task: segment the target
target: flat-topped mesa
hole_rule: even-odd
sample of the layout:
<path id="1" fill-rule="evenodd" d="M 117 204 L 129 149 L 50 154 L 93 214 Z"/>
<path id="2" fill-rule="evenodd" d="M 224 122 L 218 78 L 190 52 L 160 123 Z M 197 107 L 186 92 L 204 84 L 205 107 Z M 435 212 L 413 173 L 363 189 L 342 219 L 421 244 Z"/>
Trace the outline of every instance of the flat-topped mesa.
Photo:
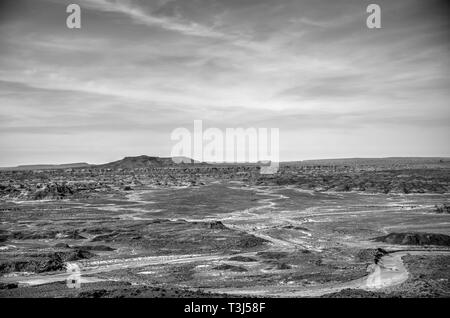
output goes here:
<path id="1" fill-rule="evenodd" d="M 143 155 L 139 156 L 131 157 L 126 157 L 120 160 L 112 162 L 105 164 L 95 166 L 96 168 L 117 169 L 135 169 L 153 167 L 160 167 L 171 166 L 179 164 L 190 164 L 194 163 L 194 160 L 186 157 L 160 157 L 152 156 Z"/>

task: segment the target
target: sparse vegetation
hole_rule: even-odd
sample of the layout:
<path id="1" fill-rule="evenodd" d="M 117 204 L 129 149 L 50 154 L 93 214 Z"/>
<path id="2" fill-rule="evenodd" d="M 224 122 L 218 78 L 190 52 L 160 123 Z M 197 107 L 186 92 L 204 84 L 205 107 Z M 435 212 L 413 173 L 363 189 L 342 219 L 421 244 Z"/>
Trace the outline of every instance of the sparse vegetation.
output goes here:
<path id="1" fill-rule="evenodd" d="M 18 296 L 117 297 L 187 297 L 220 296 L 248 290 L 258 296 L 270 292 L 284 297 L 283 286 L 299 295 L 308 295 L 310 288 L 318 289 L 320 294 L 327 293 L 328 286 L 351 286 L 331 296 L 393 297 L 390 293 L 364 291 L 353 286 L 362 287 L 368 268 L 382 264 L 390 249 L 447 249 L 450 244 L 447 221 L 450 172 L 448 161 L 401 161 L 391 160 L 376 162 L 307 162 L 283 164 L 275 175 L 261 175 L 257 165 L 166 164 L 166 158 L 145 157 L 131 158 L 100 166 L 81 166 L 68 169 L 9 170 L 0 172 L 0 195 L 2 224 L 0 231 L 0 297 Z M 84 273 L 97 279 L 111 279 L 117 282 L 88 283 L 83 291 L 64 290 L 64 283 L 52 283 L 34 287 L 24 287 L 16 282 L 34 281 L 44 282 L 65 270 L 66 263 L 72 261 L 82 264 Z M 447 293 L 441 281 L 426 289 L 426 295 Z M 420 281 L 419 274 L 407 288 L 416 288 L 414 282 Z M 396 230 L 385 236 L 389 227 Z"/>

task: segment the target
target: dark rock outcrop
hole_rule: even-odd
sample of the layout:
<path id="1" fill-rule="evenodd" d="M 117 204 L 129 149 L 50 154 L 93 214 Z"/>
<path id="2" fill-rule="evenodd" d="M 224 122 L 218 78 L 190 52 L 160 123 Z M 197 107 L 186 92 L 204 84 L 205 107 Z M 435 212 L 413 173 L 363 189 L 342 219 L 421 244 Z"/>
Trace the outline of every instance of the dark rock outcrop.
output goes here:
<path id="1" fill-rule="evenodd" d="M 236 256 L 229 258 L 230 261 L 243 262 L 256 262 L 257 260 L 253 258 L 249 257 L 241 256 Z"/>
<path id="2" fill-rule="evenodd" d="M 391 233 L 385 236 L 378 237 L 374 239 L 375 241 L 389 243 L 389 244 L 410 245 L 431 245 L 446 246 L 450 246 L 450 236 L 442 234 L 424 233 L 417 232 L 419 233 Z"/>
<path id="3" fill-rule="evenodd" d="M 227 270 L 235 272 L 247 272 L 247 269 L 243 267 L 239 266 L 232 265 L 228 264 L 224 264 L 217 266 L 212 269 L 217 270 Z"/>
<path id="4" fill-rule="evenodd" d="M 39 273 L 53 271 L 65 270 L 65 263 L 68 262 L 91 258 L 91 257 L 96 256 L 88 251 L 78 250 L 72 250 L 74 251 L 34 254 L 16 257 L 9 260 L 1 261 L 0 264 L 0 273 L 21 272 L 32 272 Z"/>

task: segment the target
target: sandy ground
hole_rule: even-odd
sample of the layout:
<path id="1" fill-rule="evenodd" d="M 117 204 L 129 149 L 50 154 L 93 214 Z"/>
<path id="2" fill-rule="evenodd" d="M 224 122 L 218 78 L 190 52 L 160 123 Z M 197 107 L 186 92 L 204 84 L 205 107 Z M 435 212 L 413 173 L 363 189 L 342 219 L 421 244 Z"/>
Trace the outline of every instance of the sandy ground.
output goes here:
<path id="1" fill-rule="evenodd" d="M 394 248 L 387 244 L 372 242 L 371 238 L 390 231 L 395 228 L 403 230 L 416 229 L 427 230 L 432 229 L 437 232 L 449 234 L 449 216 L 432 214 L 427 211 L 435 204 L 450 200 L 448 195 L 391 195 L 347 193 L 319 193 L 297 189 L 291 186 L 277 187 L 249 187 L 234 183 L 227 188 L 244 193 L 252 194 L 254 206 L 230 211 L 226 213 L 212 209 L 202 215 L 189 211 L 181 213 L 172 212 L 171 220 L 182 218 L 187 221 L 200 222 L 219 220 L 228 228 L 248 233 L 268 241 L 267 250 L 290 253 L 304 249 L 317 253 L 325 259 L 329 257 L 328 250 L 335 249 Z M 281 284 L 275 280 L 272 284 L 250 284 L 251 287 L 204 288 L 207 292 L 247 295 L 291 297 L 314 297 L 348 288 L 355 288 L 367 290 L 377 290 L 401 284 L 408 278 L 408 272 L 403 263 L 402 258 L 405 254 L 422 255 L 430 255 L 443 253 L 447 251 L 400 251 L 383 256 L 378 264 L 371 264 L 368 269 L 368 274 L 359 278 L 344 282 L 313 283 L 307 286 L 294 281 Z M 116 258 L 83 261 L 78 263 L 82 269 L 82 283 L 102 280 L 95 275 L 127 269 L 142 268 L 159 265 L 199 263 L 204 264 L 219 264 L 231 256 L 226 254 L 196 255 L 195 254 Z M 104 204 L 82 203 L 79 207 L 100 210 L 106 213 L 114 213 L 118 219 L 138 221 L 151 220 L 165 213 L 165 206 L 170 210 L 170 196 L 160 198 L 156 190 L 140 190 L 126 195 L 125 200 L 117 202 L 109 201 Z M 37 285 L 66 280 L 69 274 L 57 272 L 37 275 L 19 276 L 10 275 L 1 278 L 0 282 L 17 282 L 24 285 Z M 252 253 L 236 253 L 232 256 L 256 256 Z M 257 274 L 273 272 L 256 267 Z M 181 188 L 174 191 L 190 191 L 190 189 Z M 249 274 L 255 274 L 248 265 Z"/>

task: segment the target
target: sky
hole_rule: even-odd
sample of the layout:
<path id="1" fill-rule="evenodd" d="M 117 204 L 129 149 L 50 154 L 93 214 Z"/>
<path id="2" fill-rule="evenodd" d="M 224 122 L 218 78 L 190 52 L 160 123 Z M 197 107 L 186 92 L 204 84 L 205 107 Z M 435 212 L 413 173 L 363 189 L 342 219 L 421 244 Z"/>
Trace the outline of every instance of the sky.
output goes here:
<path id="1" fill-rule="evenodd" d="M 103 163 L 134 155 L 169 156 L 175 142 L 170 137 L 173 130 L 182 126 L 193 131 L 193 120 L 202 120 L 204 128 L 278 128 L 280 135 L 280 161 L 322 158 L 407 156 L 450 156 L 449 66 L 449 2 L 430 0 L 327 0 L 156 0 L 152 1 L 72 0 L 2 0 L 0 6 L 0 167 L 24 164 L 81 162 Z M 368 29 L 366 8 L 371 2 L 381 6 L 381 29 Z M 72 2 L 81 6 L 81 29 L 68 29 L 66 8 Z"/>

